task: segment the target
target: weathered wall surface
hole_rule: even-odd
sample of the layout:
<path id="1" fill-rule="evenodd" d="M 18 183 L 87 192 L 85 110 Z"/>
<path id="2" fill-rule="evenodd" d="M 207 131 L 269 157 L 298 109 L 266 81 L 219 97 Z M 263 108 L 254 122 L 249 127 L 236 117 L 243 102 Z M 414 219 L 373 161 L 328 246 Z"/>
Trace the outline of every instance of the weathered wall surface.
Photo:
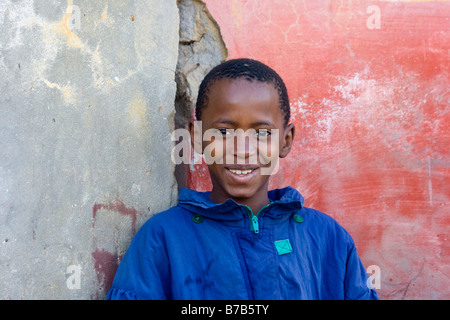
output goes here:
<path id="1" fill-rule="evenodd" d="M 289 156 L 282 160 L 278 174 L 273 177 L 272 187 L 294 186 L 306 197 L 306 205 L 330 213 L 353 235 L 365 267 L 373 265 L 379 266 L 381 281 L 380 296 L 384 299 L 449 299 L 450 250 L 448 227 L 450 223 L 450 164 L 449 62 L 450 38 L 449 31 L 450 1 L 380 1 L 376 0 L 354 1 L 300 0 L 206 0 L 207 7 L 219 25 L 230 58 L 243 57 L 256 58 L 274 67 L 287 83 L 297 133 L 295 147 Z M 190 174 L 189 186 L 201 190 L 210 188 L 206 167 L 196 166 Z"/>
<path id="2" fill-rule="evenodd" d="M 0 299 L 80 299 L 103 298 L 110 284 L 119 260 L 126 250 L 134 233 L 149 216 L 167 208 L 176 202 L 177 187 L 170 158 L 170 131 L 173 127 L 174 103 L 176 90 L 175 75 L 178 53 L 179 15 L 176 0 L 128 1 L 59 1 L 7 0 L 0 3 L 0 152 Z"/>

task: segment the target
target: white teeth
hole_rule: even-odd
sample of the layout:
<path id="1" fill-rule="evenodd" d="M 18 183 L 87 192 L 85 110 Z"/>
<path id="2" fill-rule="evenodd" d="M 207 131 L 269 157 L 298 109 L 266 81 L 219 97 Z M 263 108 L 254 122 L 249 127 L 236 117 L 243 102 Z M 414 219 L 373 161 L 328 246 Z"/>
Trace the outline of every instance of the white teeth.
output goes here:
<path id="1" fill-rule="evenodd" d="M 231 171 L 233 173 L 240 175 L 244 175 L 248 174 L 252 172 L 252 170 L 241 170 L 229 169 L 229 171 Z"/>

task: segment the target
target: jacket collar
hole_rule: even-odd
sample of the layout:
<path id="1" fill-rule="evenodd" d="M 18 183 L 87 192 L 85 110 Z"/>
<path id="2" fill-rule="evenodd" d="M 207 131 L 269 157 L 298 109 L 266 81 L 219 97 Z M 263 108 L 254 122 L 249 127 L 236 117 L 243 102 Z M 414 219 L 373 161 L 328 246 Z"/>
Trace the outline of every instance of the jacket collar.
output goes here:
<path id="1" fill-rule="evenodd" d="M 194 213 L 216 220 L 239 220 L 248 215 L 248 211 L 245 206 L 237 203 L 231 199 L 226 200 L 224 203 L 216 203 L 209 198 L 210 192 L 199 192 L 191 189 L 181 188 L 179 192 L 179 196 L 178 205 Z M 291 187 L 287 187 L 282 189 L 275 189 L 268 192 L 268 197 L 271 202 L 271 206 L 264 210 L 263 215 L 272 217 L 273 218 L 284 215 L 289 214 L 302 208 L 304 203 L 304 198 L 297 190 Z"/>

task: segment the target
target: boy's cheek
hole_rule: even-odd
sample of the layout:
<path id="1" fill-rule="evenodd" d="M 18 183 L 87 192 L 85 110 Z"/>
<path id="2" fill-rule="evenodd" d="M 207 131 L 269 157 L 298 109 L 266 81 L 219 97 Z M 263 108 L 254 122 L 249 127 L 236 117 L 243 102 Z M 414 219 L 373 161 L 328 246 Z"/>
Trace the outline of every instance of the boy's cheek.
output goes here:
<path id="1" fill-rule="evenodd" d="M 277 173 L 279 166 L 279 144 L 278 139 L 270 139 L 264 143 L 260 143 L 258 151 L 259 159 L 260 164 L 262 165 L 260 169 L 262 175 L 272 175 Z"/>
<path id="2" fill-rule="evenodd" d="M 224 145 L 221 141 L 221 140 L 216 139 L 212 142 L 204 144 L 203 149 L 203 153 L 206 164 L 210 165 L 211 164 L 224 164 L 225 157 L 224 159 L 225 152 Z"/>

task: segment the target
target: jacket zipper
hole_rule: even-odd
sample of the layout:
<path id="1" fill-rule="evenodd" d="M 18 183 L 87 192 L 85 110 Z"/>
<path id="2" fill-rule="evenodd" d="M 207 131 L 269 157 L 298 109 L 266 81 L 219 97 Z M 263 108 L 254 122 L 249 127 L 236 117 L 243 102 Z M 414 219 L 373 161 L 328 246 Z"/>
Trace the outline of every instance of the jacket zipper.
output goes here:
<path id="1" fill-rule="evenodd" d="M 270 203 L 260 209 L 257 213 L 258 214 L 254 215 L 252 209 L 247 205 L 243 205 L 248 209 L 249 213 L 249 217 L 251 222 L 251 229 L 255 234 L 259 233 L 259 224 L 258 217 L 261 212 L 266 208 L 270 206 L 273 203 Z"/>

